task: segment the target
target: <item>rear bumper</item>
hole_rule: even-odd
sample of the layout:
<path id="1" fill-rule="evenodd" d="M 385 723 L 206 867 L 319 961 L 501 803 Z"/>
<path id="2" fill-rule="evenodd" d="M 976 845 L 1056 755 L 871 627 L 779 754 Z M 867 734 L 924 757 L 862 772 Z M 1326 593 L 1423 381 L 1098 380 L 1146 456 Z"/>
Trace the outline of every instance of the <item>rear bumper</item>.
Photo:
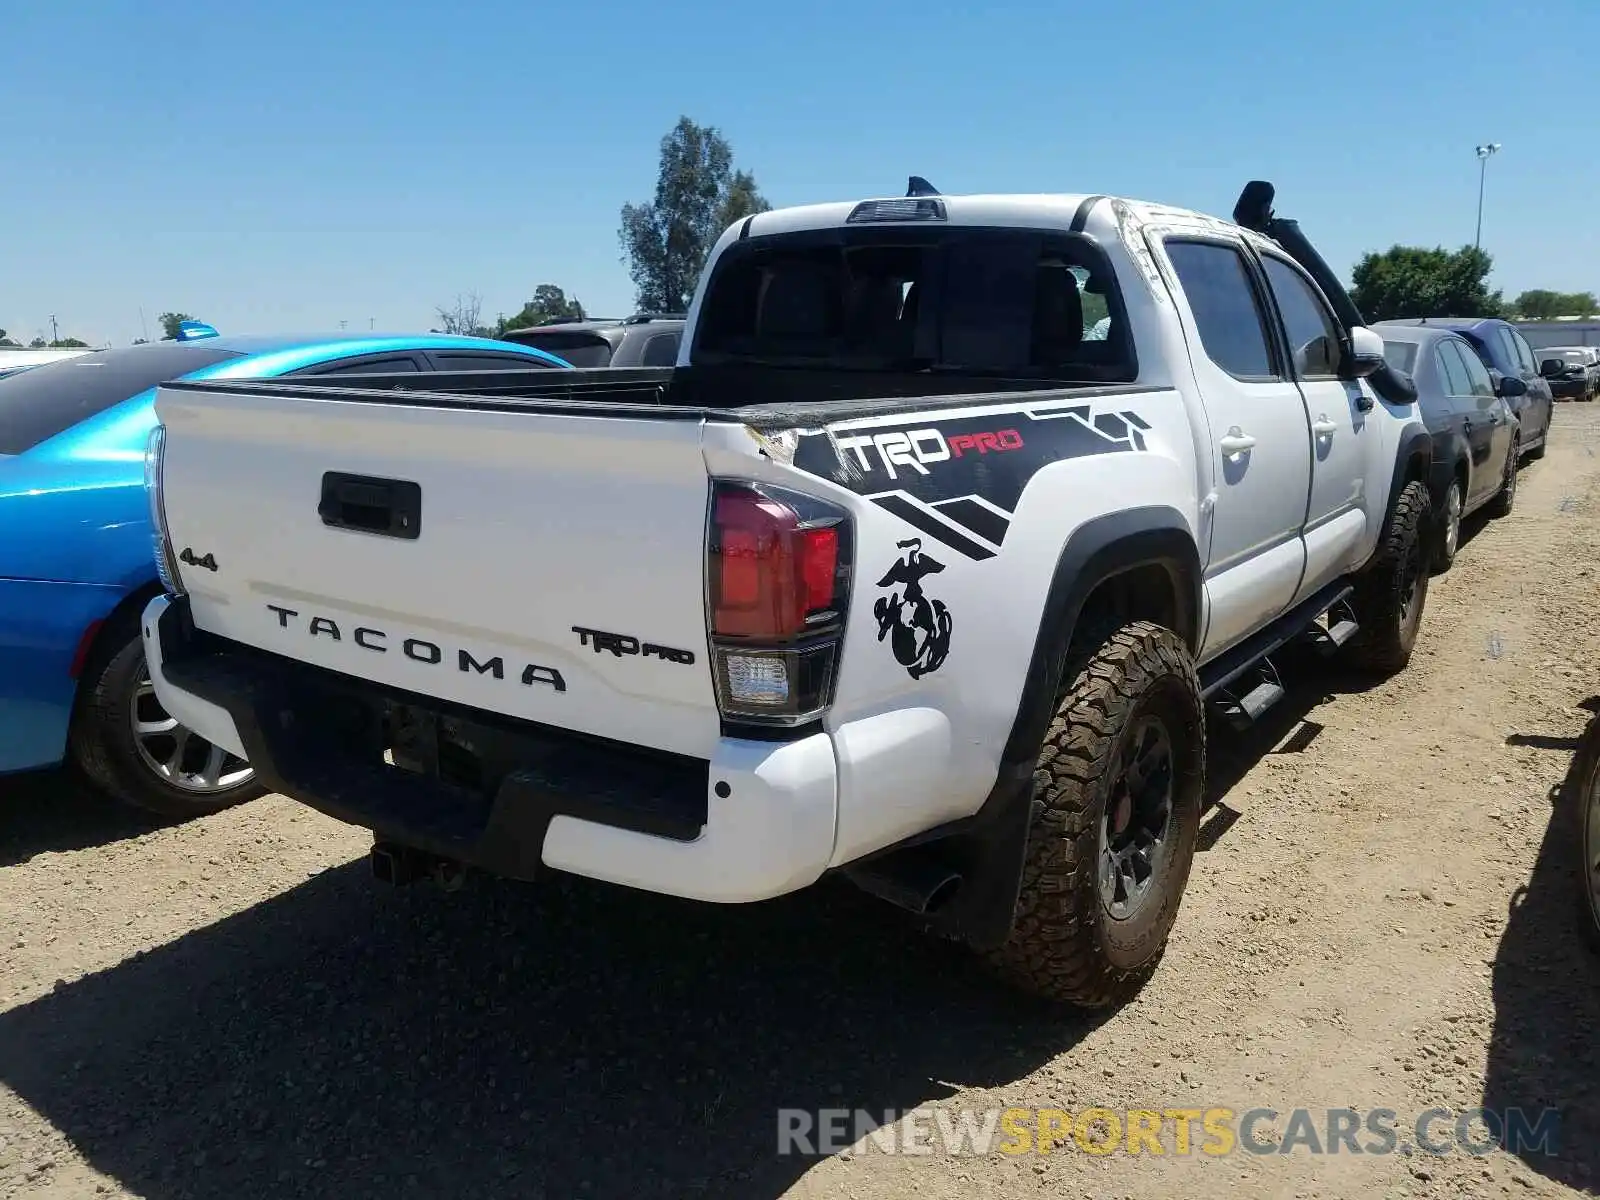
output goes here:
<path id="1" fill-rule="evenodd" d="M 371 829 L 379 836 L 514 878 L 531 878 L 543 866 L 664 894 L 718 902 L 754 902 L 806 887 L 823 873 L 833 853 L 838 809 L 837 770 L 832 742 L 823 732 L 783 744 L 722 738 L 708 761 L 663 755 L 441 704 L 212 638 L 193 629 L 186 601 L 159 597 L 144 611 L 143 634 L 152 680 L 167 711 L 203 736 L 248 758 L 262 784 L 345 822 Z M 407 770 L 383 757 L 398 727 L 422 734 L 408 740 Z"/>
<path id="2" fill-rule="evenodd" d="M 78 682 L 73 675 L 74 658 L 86 632 L 115 608 L 125 592 L 117 587 L 77 583 L 0 580 L 0 774 L 55 766 L 64 756 Z"/>

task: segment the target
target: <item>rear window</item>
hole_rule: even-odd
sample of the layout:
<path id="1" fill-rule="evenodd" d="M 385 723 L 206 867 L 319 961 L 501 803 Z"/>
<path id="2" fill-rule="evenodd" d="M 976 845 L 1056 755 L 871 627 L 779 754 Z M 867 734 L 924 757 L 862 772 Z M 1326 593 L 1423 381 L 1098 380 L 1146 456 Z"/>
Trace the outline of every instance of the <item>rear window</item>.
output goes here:
<path id="1" fill-rule="evenodd" d="M 1417 354 L 1417 347 L 1415 343 L 1395 341 L 1384 341 L 1385 359 L 1391 368 L 1408 374 L 1412 374 Z"/>
<path id="2" fill-rule="evenodd" d="M 845 229 L 736 242 L 719 260 L 708 288 L 692 358 L 697 365 L 748 364 L 887 372 L 928 370 L 1086 382 L 1132 380 L 1137 373 L 1120 296 L 1103 253 L 1081 237 L 1031 232 L 938 227 Z"/>
<path id="3" fill-rule="evenodd" d="M 607 367 L 612 356 L 612 343 L 602 335 L 596 332 L 553 329 L 526 329 L 510 331 L 500 336 L 505 340 L 542 350 L 560 357 L 576 368 Z"/>
<path id="4" fill-rule="evenodd" d="M 237 353 L 188 344 L 155 344 L 102 351 L 38 366 L 0 380 L 0 454 L 18 454 L 158 384 L 241 355 Z"/>
<path id="5" fill-rule="evenodd" d="M 1586 365 L 1590 360 L 1587 352 L 1579 350 L 1562 350 L 1555 352 L 1568 361 L 1577 364 Z"/>

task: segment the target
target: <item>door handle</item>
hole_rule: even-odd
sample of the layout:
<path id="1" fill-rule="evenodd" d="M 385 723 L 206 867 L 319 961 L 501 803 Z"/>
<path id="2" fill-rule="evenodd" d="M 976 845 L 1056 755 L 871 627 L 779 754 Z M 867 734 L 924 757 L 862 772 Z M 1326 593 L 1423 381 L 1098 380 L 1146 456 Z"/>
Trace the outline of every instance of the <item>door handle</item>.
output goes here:
<path id="1" fill-rule="evenodd" d="M 1320 415 L 1312 425 L 1313 431 L 1320 437 L 1332 437 L 1337 431 L 1337 424 L 1330 420 L 1324 415 Z"/>
<path id="2" fill-rule="evenodd" d="M 1226 457 L 1234 457 L 1244 453 L 1254 448 L 1257 440 L 1252 436 L 1243 433 L 1238 425 L 1229 429 L 1227 434 L 1219 440 L 1219 446 Z"/>

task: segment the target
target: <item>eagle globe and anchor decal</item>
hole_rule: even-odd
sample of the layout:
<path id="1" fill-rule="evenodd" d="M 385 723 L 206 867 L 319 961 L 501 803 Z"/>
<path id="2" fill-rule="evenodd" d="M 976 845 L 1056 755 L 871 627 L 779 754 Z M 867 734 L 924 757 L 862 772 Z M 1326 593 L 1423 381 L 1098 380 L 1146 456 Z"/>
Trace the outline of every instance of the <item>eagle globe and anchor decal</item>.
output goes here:
<path id="1" fill-rule="evenodd" d="M 905 551 L 878 582 L 879 587 L 901 586 L 904 590 L 877 599 L 874 609 L 880 643 L 887 637 L 896 659 L 914 680 L 938 670 L 948 655 L 952 631 L 952 618 L 943 602 L 926 595 L 921 585 L 923 576 L 943 572 L 943 564 L 922 554 L 920 537 L 897 542 L 897 548 Z"/>

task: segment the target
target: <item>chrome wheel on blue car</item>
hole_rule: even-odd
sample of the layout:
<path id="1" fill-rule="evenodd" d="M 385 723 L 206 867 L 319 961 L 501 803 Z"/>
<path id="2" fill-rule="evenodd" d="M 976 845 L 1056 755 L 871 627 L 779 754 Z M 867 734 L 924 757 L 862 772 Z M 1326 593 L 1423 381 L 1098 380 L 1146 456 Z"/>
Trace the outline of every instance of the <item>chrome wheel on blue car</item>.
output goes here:
<path id="1" fill-rule="evenodd" d="M 71 735 L 73 757 L 91 782 L 114 798 L 167 817 L 185 818 L 208 814 L 254 798 L 262 792 L 248 763 L 186 728 L 163 709 L 153 689 L 136 627 L 119 629 L 102 652 L 95 655 L 85 673 Z"/>
<path id="2" fill-rule="evenodd" d="M 140 670 L 128 710 L 137 752 L 147 768 L 173 787 L 200 797 L 218 795 L 253 780 L 253 771 L 244 760 L 183 726 L 162 707 L 146 670 Z"/>

